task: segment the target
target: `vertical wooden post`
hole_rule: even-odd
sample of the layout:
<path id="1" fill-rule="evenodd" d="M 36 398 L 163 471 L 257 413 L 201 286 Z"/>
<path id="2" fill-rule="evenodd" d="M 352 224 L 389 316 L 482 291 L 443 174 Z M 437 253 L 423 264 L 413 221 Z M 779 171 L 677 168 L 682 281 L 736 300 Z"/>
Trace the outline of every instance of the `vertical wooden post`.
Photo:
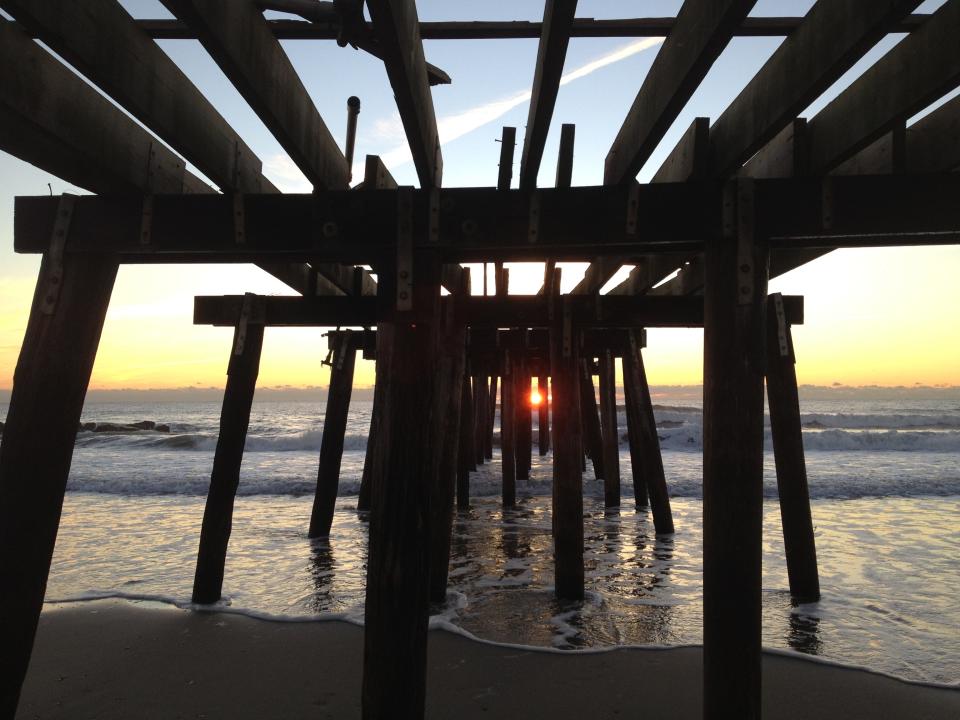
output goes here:
<path id="1" fill-rule="evenodd" d="M 550 409 L 548 379 L 546 375 L 539 375 L 537 383 L 537 390 L 541 397 L 541 402 L 538 408 L 538 450 L 541 457 L 547 455 L 550 449 Z"/>
<path id="2" fill-rule="evenodd" d="M 474 376 L 474 381 L 475 437 L 475 464 L 478 466 L 483 464 L 486 457 L 485 450 L 485 443 L 489 403 L 487 378 L 485 374 Z"/>
<path id="3" fill-rule="evenodd" d="M 583 438 L 583 446 L 593 465 L 595 478 L 599 480 L 604 478 L 602 434 L 592 374 L 589 359 L 581 359 L 580 364 L 580 410 Z"/>
<path id="4" fill-rule="evenodd" d="M 223 398 L 219 433 L 202 524 L 193 589 L 192 602 L 200 604 L 215 603 L 221 596 L 227 548 L 232 528 L 232 516 L 258 371 L 263 341 L 264 325 L 256 319 L 256 297 L 248 294 L 244 300 L 241 316 L 236 327 L 228 369 L 228 378 Z"/>
<path id="5" fill-rule="evenodd" d="M 516 456 L 517 478 L 521 480 L 529 480 L 531 465 L 532 441 L 532 415 L 529 401 L 531 386 L 531 380 L 528 369 L 525 353 L 520 356 L 515 379 L 515 390 L 514 405 L 516 440 Z"/>
<path id="6" fill-rule="evenodd" d="M 360 489 L 358 494 L 357 507 L 358 511 L 369 511 L 371 493 L 372 473 L 379 434 L 380 416 L 384 401 L 384 381 L 381 375 L 381 368 L 378 362 L 375 362 L 375 381 L 373 399 L 372 403 L 370 428 L 368 434 Z M 379 331 L 377 335 L 377 345 L 381 342 Z"/>
<path id="7" fill-rule="evenodd" d="M 514 358 L 508 349 L 505 353 L 504 367 L 501 383 L 501 429 L 502 501 L 503 507 L 514 507 L 516 498 L 516 417 L 515 406 L 516 402 L 517 368 L 514 364 Z"/>
<path id="8" fill-rule="evenodd" d="M 113 257 L 62 254 L 72 208 L 65 199 L 58 211 L 57 227 L 64 232 L 53 239 L 58 249 L 44 255 L 26 331 L 16 368 L 11 398 L 0 447 L 0 663 L 0 717 L 13 718 L 29 662 L 57 534 L 77 429 L 118 266 Z"/>
<path id="9" fill-rule="evenodd" d="M 583 506 L 582 489 L 579 397 L 581 393 L 581 368 L 577 355 L 578 344 L 575 340 L 570 306 L 558 295 L 560 269 L 556 268 L 555 275 L 552 321 L 550 329 L 550 348 L 553 383 L 553 521 L 555 564 L 555 591 L 558 598 L 566 600 L 582 600 L 584 596 L 583 531 Z"/>
<path id="10" fill-rule="evenodd" d="M 761 591 L 763 428 L 764 413 L 763 388 L 766 326 L 765 319 L 768 255 L 764 239 L 754 226 L 753 187 L 750 180 L 738 180 L 725 187 L 723 206 L 723 235 L 709 240 L 705 249 L 704 400 L 703 580 L 704 656 L 704 717 L 708 719 L 734 717 L 748 720 L 760 717 L 761 661 Z"/>
<path id="11" fill-rule="evenodd" d="M 768 317 L 767 336 L 767 391 L 787 566 L 791 593 L 796 600 L 804 602 L 817 601 L 820 597 L 820 592 L 816 550 L 805 463 L 795 364 L 796 360 L 791 329 L 784 316 L 782 295 L 770 295 L 767 310 Z"/>
<path id="12" fill-rule="evenodd" d="M 465 362 L 466 327 L 457 320 L 454 307 L 448 303 L 443 309 L 439 359 L 440 371 L 438 378 L 437 409 L 442 425 L 438 436 L 440 457 L 430 504 L 431 517 L 430 560 L 430 600 L 435 603 L 443 603 L 446 598 L 453 517 L 453 509 L 458 467 L 458 452 L 460 437 L 460 408 Z M 459 294 L 469 294 L 469 270 L 463 269 L 464 285 Z"/>
<path id="13" fill-rule="evenodd" d="M 498 376 L 494 375 L 490 377 L 488 400 L 488 406 L 486 414 L 486 431 L 483 437 L 483 451 L 486 459 L 492 459 L 493 455 L 493 439 L 497 410 Z"/>
<path id="14" fill-rule="evenodd" d="M 339 334 L 332 357 L 331 376 L 321 446 L 317 482 L 308 535 L 312 538 L 328 536 L 332 525 L 338 488 L 341 463 L 355 368 L 356 348 L 349 331 Z"/>
<path id="15" fill-rule="evenodd" d="M 635 510 L 639 512 L 648 506 L 649 502 L 646 479 L 643 470 L 642 447 L 636 414 L 636 395 L 637 391 L 628 368 L 629 361 L 626 353 L 622 360 L 628 438 L 631 458 L 631 471 L 633 483 L 635 500 Z"/>
<path id="16" fill-rule="evenodd" d="M 615 362 L 612 352 L 608 349 L 602 352 L 599 360 L 600 408 L 604 478 L 604 495 L 606 508 L 620 507 L 619 434 L 617 424 L 617 411 L 615 389 Z"/>
<path id="17" fill-rule="evenodd" d="M 469 374 L 465 372 L 461 384 L 461 416 L 459 432 L 460 442 L 458 453 L 459 459 L 457 474 L 457 507 L 461 510 L 469 509 L 470 504 L 469 494 L 470 490 L 469 480 L 472 465 L 475 461 L 474 452 L 473 414 L 472 395 Z"/>
<path id="18" fill-rule="evenodd" d="M 645 485 L 649 495 L 654 521 L 655 531 L 659 534 L 674 533 L 674 526 L 670 502 L 666 484 L 661 452 L 653 409 L 641 351 L 642 342 L 638 342 L 636 334 L 630 330 L 628 348 L 624 355 L 623 363 L 625 387 L 629 376 L 628 422 L 633 424 L 639 447 L 633 461 L 638 463 L 641 476 L 640 484 Z M 634 483 L 638 483 L 635 470 Z"/>
<path id="19" fill-rule="evenodd" d="M 396 309 L 379 327 L 378 359 L 387 382 L 374 473 L 375 480 L 389 467 L 389 482 L 373 481 L 366 586 L 362 712 L 364 718 L 423 717 L 425 700 L 431 521 L 431 491 L 440 463 L 442 413 L 438 412 L 440 260 L 428 251 L 415 251 L 413 191 L 403 188 L 398 194 L 398 261 L 412 265 L 409 289 L 398 289 Z"/>

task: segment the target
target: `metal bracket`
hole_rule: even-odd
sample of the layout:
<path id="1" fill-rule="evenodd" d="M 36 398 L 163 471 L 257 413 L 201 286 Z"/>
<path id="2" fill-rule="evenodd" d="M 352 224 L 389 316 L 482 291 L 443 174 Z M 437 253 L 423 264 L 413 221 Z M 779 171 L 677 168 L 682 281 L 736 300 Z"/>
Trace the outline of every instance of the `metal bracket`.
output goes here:
<path id="1" fill-rule="evenodd" d="M 233 214 L 234 236 L 235 244 L 240 245 L 245 244 L 245 213 L 244 198 L 242 193 L 236 192 L 232 196 Z"/>
<path id="2" fill-rule="evenodd" d="M 541 200 L 539 191 L 533 191 L 530 196 L 529 206 L 528 227 L 528 242 L 532 244 L 537 243 L 539 239 L 540 217 L 540 212 Z"/>
<path id="3" fill-rule="evenodd" d="M 781 357 L 790 357 L 791 353 L 790 344 L 788 338 L 788 327 L 786 319 L 782 294 L 777 293 L 772 296 L 777 323 L 779 352 Z"/>
<path id="4" fill-rule="evenodd" d="M 154 195 L 148 194 L 143 197 L 139 242 L 141 246 L 146 246 L 150 245 L 152 238 L 152 225 L 154 206 Z"/>
<path id="5" fill-rule="evenodd" d="M 821 190 L 821 200 L 822 226 L 824 230 L 829 230 L 833 229 L 834 223 L 834 183 L 832 177 L 826 177 L 822 179 Z"/>
<path id="6" fill-rule="evenodd" d="M 736 215 L 737 219 L 736 239 L 737 243 L 737 288 L 738 304 L 743 305 L 753 303 L 755 290 L 755 227 L 754 182 L 749 178 L 744 178 L 737 181 Z"/>
<path id="7" fill-rule="evenodd" d="M 66 241 L 72 217 L 76 196 L 67 194 L 62 194 L 59 202 L 49 249 L 44 257 L 45 275 L 45 286 L 42 292 L 40 310 L 43 314 L 52 315 L 55 309 L 64 277 L 64 266 L 63 259 Z"/>
<path id="8" fill-rule="evenodd" d="M 635 181 L 630 185 L 627 204 L 627 218 L 626 229 L 627 235 L 636 236 L 638 229 L 638 219 L 640 191 L 640 184 Z"/>
<path id="9" fill-rule="evenodd" d="M 403 187 L 397 189 L 398 215 L 397 264 L 397 311 L 413 311 L 413 189 L 408 187 Z"/>

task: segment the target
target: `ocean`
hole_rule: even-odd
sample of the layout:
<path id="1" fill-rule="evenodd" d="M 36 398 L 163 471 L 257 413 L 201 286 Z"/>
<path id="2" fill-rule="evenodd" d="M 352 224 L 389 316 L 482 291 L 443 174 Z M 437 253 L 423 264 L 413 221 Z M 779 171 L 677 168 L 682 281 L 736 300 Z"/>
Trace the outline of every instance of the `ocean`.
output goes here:
<path id="1" fill-rule="evenodd" d="M 763 645 L 864 668 L 914 681 L 960 685 L 960 401 L 955 397 L 852 398 L 803 400 L 802 418 L 823 597 L 819 602 L 793 605 L 788 590 L 769 430 L 765 460 Z M 674 536 L 655 536 L 649 513 L 634 511 L 627 439 L 621 441 L 622 508 L 604 512 L 601 484 L 585 473 L 586 601 L 560 604 L 554 599 L 550 524 L 550 458 L 534 455 L 530 482 L 518 481 L 518 507 L 505 511 L 499 506 L 499 453 L 471 477 L 472 509 L 456 515 L 447 602 L 432 608 L 432 624 L 484 640 L 570 651 L 590 651 L 618 645 L 684 645 L 701 643 L 702 499 L 702 413 L 696 397 L 656 398 L 655 410 L 677 532 Z M 49 603 L 120 597 L 189 606 L 197 544 L 218 427 L 218 402 L 89 402 L 82 422 L 118 425 L 150 421 L 170 428 L 79 432 L 47 595 Z M 351 407 L 333 532 L 327 542 L 306 539 L 323 425 L 323 403 L 262 400 L 254 405 L 227 561 L 222 610 L 286 621 L 310 621 L 334 617 L 362 623 L 367 521 L 355 508 L 372 405 L 359 399 Z M 625 437 L 623 408 L 618 423 Z"/>

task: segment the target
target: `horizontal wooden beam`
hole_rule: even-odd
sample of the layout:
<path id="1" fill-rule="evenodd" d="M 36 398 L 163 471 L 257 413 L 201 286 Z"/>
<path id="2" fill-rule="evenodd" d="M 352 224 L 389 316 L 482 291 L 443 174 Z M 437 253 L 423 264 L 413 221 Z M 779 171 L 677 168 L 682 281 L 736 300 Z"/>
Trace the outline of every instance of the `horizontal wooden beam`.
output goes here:
<path id="1" fill-rule="evenodd" d="M 598 296 L 560 296 L 570 307 L 572 322 L 579 328 L 698 327 L 703 325 L 703 302 L 701 297 L 652 297 L 642 296 L 610 298 Z M 331 327 L 340 326 L 373 327 L 388 311 L 382 301 L 374 298 L 268 296 L 260 298 L 255 313 L 249 321 L 277 327 Z M 468 296 L 443 300 L 453 303 L 458 320 L 471 326 L 547 328 L 550 321 L 549 299 L 542 296 Z M 194 305 L 194 323 L 202 325 L 234 326 L 239 318 L 244 296 L 197 296 Z M 803 297 L 791 296 L 784 299 L 790 321 L 795 324 L 803 323 Z"/>
<path id="2" fill-rule="evenodd" d="M 419 23 L 421 39 L 428 40 L 536 39 L 542 36 L 543 23 L 527 21 L 437 21 Z M 578 18 L 574 20 L 570 37 L 617 38 L 658 37 L 669 35 L 676 21 L 675 17 L 648 17 L 644 18 L 608 19 Z M 332 23 L 311 23 L 304 20 L 269 20 L 272 32 L 280 40 L 335 40 L 341 35 L 339 26 Z M 747 17 L 734 32 L 735 36 L 758 37 L 774 37 L 791 35 L 802 22 L 803 17 Z M 142 19 L 137 22 L 154 39 L 197 39 L 196 32 L 180 21 L 164 19 Z M 891 32 L 909 32 L 916 28 L 927 16 L 922 13 L 905 17 L 891 28 Z"/>
<path id="3" fill-rule="evenodd" d="M 328 191 L 305 195 L 156 195 L 146 221 L 142 197 L 92 196 L 76 199 L 67 252 L 115 252 L 126 262 L 243 262 L 310 258 L 370 265 L 395 256 L 398 221 L 396 190 Z M 662 253 L 697 252 L 721 231 L 723 185 L 713 181 L 621 187 L 584 187 L 527 191 L 465 188 L 413 192 L 414 237 L 435 250 L 444 262 L 577 260 Z M 902 245 L 953 244 L 960 227 L 960 175 L 953 172 L 920 175 L 774 179 L 754 181 L 757 230 L 770 238 L 771 247 L 860 247 Z M 14 245 L 17 252 L 43 252 L 48 248 L 59 198 L 44 196 L 15 199 Z M 533 205 L 539 209 L 535 242 L 531 242 L 530 217 Z M 631 225 L 629 219 L 635 210 L 642 222 Z"/>

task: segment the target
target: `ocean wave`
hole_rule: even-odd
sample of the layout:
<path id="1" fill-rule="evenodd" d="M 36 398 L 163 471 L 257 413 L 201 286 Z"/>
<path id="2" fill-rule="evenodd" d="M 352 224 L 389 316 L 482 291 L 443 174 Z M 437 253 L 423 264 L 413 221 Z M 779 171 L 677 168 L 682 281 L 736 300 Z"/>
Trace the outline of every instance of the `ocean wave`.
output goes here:
<path id="1" fill-rule="evenodd" d="M 97 448 L 168 451 L 214 451 L 217 444 L 217 435 L 208 432 L 180 433 L 141 432 L 97 433 L 87 432 L 78 434 L 76 444 L 80 448 Z M 245 452 L 276 452 L 319 451 L 322 443 L 322 430 L 309 430 L 298 433 L 281 435 L 248 435 L 245 446 Z M 367 435 L 349 434 L 344 437 L 344 449 L 348 451 L 365 450 L 367 442 Z"/>

